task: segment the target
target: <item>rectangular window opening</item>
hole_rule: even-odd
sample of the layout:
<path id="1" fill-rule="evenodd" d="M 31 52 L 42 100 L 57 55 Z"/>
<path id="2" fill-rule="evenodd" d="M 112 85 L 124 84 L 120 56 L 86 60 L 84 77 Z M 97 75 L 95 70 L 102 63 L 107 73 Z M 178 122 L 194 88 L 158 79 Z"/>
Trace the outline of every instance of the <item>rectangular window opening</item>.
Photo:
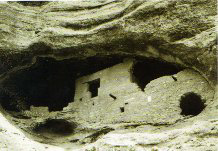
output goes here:
<path id="1" fill-rule="evenodd" d="M 92 81 L 90 81 L 88 82 L 89 86 L 89 92 L 91 92 L 91 98 L 98 96 L 98 89 L 100 86 L 100 78 L 99 78 L 97 79 L 96 79 Z"/>
<path id="2" fill-rule="evenodd" d="M 120 111 L 121 113 L 125 111 L 124 107 L 120 107 Z"/>

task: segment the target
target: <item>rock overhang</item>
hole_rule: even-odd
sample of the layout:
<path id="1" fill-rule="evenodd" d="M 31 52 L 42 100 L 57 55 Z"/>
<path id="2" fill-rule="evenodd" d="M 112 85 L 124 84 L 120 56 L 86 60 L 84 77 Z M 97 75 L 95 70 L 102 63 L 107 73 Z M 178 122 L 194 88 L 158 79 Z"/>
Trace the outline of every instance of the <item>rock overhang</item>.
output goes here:
<path id="1" fill-rule="evenodd" d="M 14 3 L 5 3 L 0 5 L 2 14 L 6 19 L 1 22 L 1 29 L 0 33 L 2 37 L 0 57 L 1 65 L 1 73 L 5 73 L 0 78 L 4 79 L 23 70 L 27 70 L 31 69 L 38 57 L 49 57 L 58 60 L 57 62 L 61 62 L 65 60 L 76 59 L 86 63 L 87 58 L 93 56 L 97 56 L 103 60 L 109 56 L 118 56 L 122 58 L 129 57 L 155 58 L 190 68 L 196 70 L 191 72 L 194 77 L 195 85 L 199 82 L 199 89 L 195 86 L 186 84 L 192 89 L 191 93 L 198 94 L 204 94 L 201 100 L 211 100 L 204 102 L 206 107 L 202 114 L 192 120 L 207 114 L 209 110 L 214 109 L 213 105 L 217 99 L 217 92 L 213 101 L 211 101 L 217 83 L 216 42 L 215 26 L 216 4 L 215 0 L 209 2 L 205 0 L 179 1 L 166 1 L 162 0 L 154 1 L 139 1 L 129 0 L 97 2 L 89 1 L 86 3 L 77 4 L 69 2 L 52 2 L 38 7 L 24 6 Z M 174 77 L 164 77 L 157 80 L 171 81 L 175 83 Z M 185 77 L 190 76 L 189 72 L 183 72 L 180 76 L 188 81 Z M 175 111 L 178 115 L 182 112 L 179 107 L 179 102 Z M 173 108 L 167 107 L 163 109 L 163 113 L 167 112 Z M 10 16 L 16 16 L 17 19 L 14 24 L 9 21 L 15 19 Z M 151 89 L 150 85 L 155 85 L 155 80 L 147 86 Z M 203 82 L 208 89 L 201 88 Z M 202 79 L 196 71 L 197 71 L 206 79 Z M 164 118 L 151 118 L 155 120 L 165 119 Z M 178 95 L 177 101 L 183 96 Z M 100 10 L 103 15 L 97 15 Z M 174 100 L 170 96 L 166 99 Z M 67 114 L 61 118 L 68 118 Z M 207 82 L 213 87 L 208 87 Z M 175 89 L 171 92 L 178 93 Z M 161 90 L 169 90 L 164 87 Z M 153 116 L 157 110 L 153 110 Z M 165 123 L 159 121 L 160 125 Z M 185 94 L 191 91 L 184 91 Z M 83 17 L 82 21 L 79 16 Z M 152 96 L 152 100 L 156 97 Z"/>
<path id="2" fill-rule="evenodd" d="M 21 17 L 13 28 L 17 37 L 12 36 L 12 30 L 9 23 L 3 23 L 2 30 L 3 37 L 2 50 L 2 62 L 8 62 L 8 65 L 4 64 L 5 71 L 14 67 L 30 62 L 31 58 L 38 56 L 51 56 L 60 60 L 72 57 L 84 57 L 102 54 L 132 54 L 137 52 L 144 55 L 147 51 L 146 48 L 149 44 L 154 47 L 162 54 L 169 54 L 178 58 L 185 64 L 197 70 L 211 82 L 212 86 L 216 78 L 216 64 L 215 49 L 214 49 L 216 38 L 213 20 L 215 5 L 212 4 L 216 1 L 210 1 L 211 5 L 204 6 L 205 0 L 196 5 L 197 1 L 194 0 L 188 3 L 184 1 L 175 2 L 173 1 L 164 1 L 160 0 L 155 2 L 145 1 L 124 0 L 119 2 L 113 1 L 102 2 L 100 1 L 93 2 L 89 1 L 80 4 L 71 2 L 52 2 L 40 7 L 35 8 L 22 6 L 15 3 L 11 3 L 1 4 L 2 15 L 6 15 L 5 8 L 9 7 L 11 11 L 6 13 L 16 13 L 17 17 Z M 66 21 L 71 18 L 70 24 L 76 23 L 82 26 L 86 20 L 88 24 L 92 22 L 96 23 L 96 27 L 93 30 L 80 28 L 79 29 L 73 27 L 67 28 L 60 24 Z M 119 9 L 115 12 L 112 11 L 109 13 L 121 15 L 114 18 L 111 18 L 102 12 L 108 19 L 98 15 L 99 9 L 103 11 L 110 10 L 112 6 Z M 171 38 L 177 34 L 181 35 L 185 31 L 184 36 L 171 41 Z M 181 11 L 187 11 L 187 15 L 180 16 Z M 78 20 L 80 15 L 86 16 L 83 20 Z M 39 30 L 38 36 L 32 32 Z M 21 11 L 24 7 L 27 14 Z M 65 15 L 66 20 L 60 19 Z M 75 15 L 74 9 L 79 11 Z M 172 20 L 178 23 L 173 25 Z M 143 19 L 140 16 L 148 16 Z M 206 60 L 210 60 L 210 64 L 208 64 Z M 200 6 L 205 7 L 204 11 Z M 98 21 L 99 17 L 103 22 Z M 156 22 L 159 26 L 154 26 Z M 169 11 L 173 8 L 173 12 Z M 159 12 L 159 14 L 151 12 Z M 198 27 L 195 23 L 199 23 Z M 32 22 L 29 25 L 28 21 Z M 203 37 L 204 42 L 201 41 Z M 94 18 L 92 19 L 92 13 Z M 204 54 L 204 57 L 200 57 Z M 189 58 L 183 57 L 188 56 Z M 80 8 L 79 10 L 75 8 Z"/>

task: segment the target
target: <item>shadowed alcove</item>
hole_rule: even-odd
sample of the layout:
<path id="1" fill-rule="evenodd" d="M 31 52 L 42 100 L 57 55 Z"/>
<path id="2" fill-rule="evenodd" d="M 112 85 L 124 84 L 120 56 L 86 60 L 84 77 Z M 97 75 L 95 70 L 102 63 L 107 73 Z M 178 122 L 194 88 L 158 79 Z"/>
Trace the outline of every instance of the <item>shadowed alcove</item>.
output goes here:
<path id="1" fill-rule="evenodd" d="M 89 74 L 114 65 L 118 63 L 122 62 L 122 57 L 108 56 L 110 57 L 90 57 L 83 60 L 73 59 L 58 61 L 54 59 L 50 58 L 38 58 L 35 64 L 29 68 L 20 70 L 12 74 L 5 79 L 1 84 L 1 89 L 0 100 L 2 105 L 4 109 L 11 111 L 29 110 L 31 105 L 36 107 L 39 106 L 47 106 L 49 109 L 49 111 L 57 111 L 61 110 L 68 105 L 68 103 L 73 101 L 74 97 L 75 89 L 75 81 L 78 77 Z M 94 97 L 98 95 L 97 88 L 99 86 L 99 80 L 90 83 L 90 90 Z"/>
<path id="2" fill-rule="evenodd" d="M 131 74 L 132 72 L 132 82 L 135 82 L 139 87 L 143 92 L 144 90 L 144 89 L 149 82 L 160 77 L 168 75 L 172 75 L 177 73 L 182 70 L 182 68 L 173 64 L 155 59 L 141 59 L 137 61 L 136 61 L 133 66 L 132 69 Z"/>
<path id="3" fill-rule="evenodd" d="M 204 101 L 205 103 L 205 101 L 201 99 L 201 96 L 195 93 L 191 92 L 189 93 L 187 93 L 182 96 L 180 102 L 181 114 L 182 115 L 186 116 L 191 115 L 195 116 L 199 114 L 204 110 L 205 106 Z"/>

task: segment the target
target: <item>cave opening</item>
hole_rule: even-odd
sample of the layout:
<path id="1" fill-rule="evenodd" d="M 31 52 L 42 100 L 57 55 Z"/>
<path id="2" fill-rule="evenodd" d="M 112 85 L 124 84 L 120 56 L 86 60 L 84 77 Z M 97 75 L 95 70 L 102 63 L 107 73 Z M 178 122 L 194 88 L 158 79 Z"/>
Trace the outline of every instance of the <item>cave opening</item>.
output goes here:
<path id="1" fill-rule="evenodd" d="M 60 111 L 70 103 L 74 101 L 75 87 L 75 80 L 80 77 L 88 75 L 117 64 L 121 63 L 126 56 L 119 56 L 114 55 L 110 56 L 98 56 L 90 57 L 82 59 L 68 59 L 59 61 L 52 58 L 38 57 L 35 63 L 31 67 L 17 71 L 12 74 L 6 78 L 0 84 L 0 101 L 3 108 L 9 111 L 16 111 L 30 110 L 30 106 L 36 106 L 34 107 L 44 106 L 49 108 L 49 111 Z M 132 77 L 132 82 L 137 83 L 139 87 L 143 90 L 147 83 L 154 79 L 165 75 L 176 74 L 181 69 L 171 64 L 154 59 L 142 58 L 135 58 L 136 61 L 133 66 L 131 71 Z M 98 95 L 98 89 L 100 86 L 100 78 L 95 81 L 90 83 L 89 90 L 92 94 L 91 98 Z"/>
<path id="2" fill-rule="evenodd" d="M 63 119 L 49 119 L 44 122 L 37 125 L 33 128 L 33 131 L 37 132 L 39 134 L 47 136 L 64 136 L 71 135 L 74 131 L 77 126 L 75 123 L 69 122 Z"/>
<path id="3" fill-rule="evenodd" d="M 204 110 L 205 106 L 204 102 L 199 95 L 195 93 L 191 92 L 184 94 L 181 98 L 180 103 L 180 107 L 182 111 L 181 110 L 181 115 L 187 116 L 190 115 L 195 116 L 199 114 Z"/>
<path id="4" fill-rule="evenodd" d="M 29 110 L 31 105 L 38 107 L 39 106 L 48 106 L 50 111 L 62 110 L 62 108 L 68 104 L 73 99 L 74 95 L 73 91 L 75 90 L 74 85 L 75 81 L 74 79 L 75 75 L 73 70 L 71 70 L 70 63 L 66 62 L 58 62 L 53 59 L 49 58 L 38 58 L 35 64 L 29 68 L 21 70 L 13 74 L 7 79 L 2 83 L 4 89 L 12 93 L 17 94 L 12 96 L 7 94 L 8 99 L 0 99 L 3 100 L 2 106 L 6 109 L 13 109 L 13 111 L 22 110 Z M 20 102 L 18 105 L 17 101 L 19 97 Z M 24 106 L 21 108 L 20 106 Z"/>
<path id="5" fill-rule="evenodd" d="M 132 82 L 136 83 L 141 90 L 144 91 L 144 89 L 149 82 L 153 80 L 163 76 L 172 75 L 177 73 L 182 70 L 182 67 L 176 65 L 163 61 L 155 59 L 149 58 L 145 59 L 140 59 L 135 62 L 131 70 L 132 77 L 131 78 Z"/>
<path id="6" fill-rule="evenodd" d="M 75 81 L 78 77 L 90 74 L 122 62 L 122 57 L 110 56 L 104 57 L 91 57 L 83 59 L 69 59 L 60 61 L 50 58 L 38 57 L 35 63 L 29 68 L 20 70 L 12 74 L 5 79 L 0 85 L 0 101 L 2 106 L 5 110 L 12 111 L 16 111 L 30 110 L 30 106 L 36 106 L 34 107 L 44 106 L 48 107 L 50 111 L 60 111 L 70 103 L 74 101 L 75 87 Z M 98 95 L 97 87 L 100 87 L 100 79 L 95 81 L 92 89 L 93 93 L 93 97 Z"/>

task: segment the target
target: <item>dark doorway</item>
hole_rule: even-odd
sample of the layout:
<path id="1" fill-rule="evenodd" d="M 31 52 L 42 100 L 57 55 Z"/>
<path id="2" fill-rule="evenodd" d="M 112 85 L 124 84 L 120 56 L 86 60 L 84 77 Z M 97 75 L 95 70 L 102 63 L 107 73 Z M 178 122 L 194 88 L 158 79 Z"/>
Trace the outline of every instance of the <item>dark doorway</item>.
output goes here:
<path id="1" fill-rule="evenodd" d="M 98 89 L 100 86 L 100 80 L 98 77 L 98 79 L 88 82 L 89 86 L 89 90 L 91 93 L 91 98 L 98 96 Z"/>

